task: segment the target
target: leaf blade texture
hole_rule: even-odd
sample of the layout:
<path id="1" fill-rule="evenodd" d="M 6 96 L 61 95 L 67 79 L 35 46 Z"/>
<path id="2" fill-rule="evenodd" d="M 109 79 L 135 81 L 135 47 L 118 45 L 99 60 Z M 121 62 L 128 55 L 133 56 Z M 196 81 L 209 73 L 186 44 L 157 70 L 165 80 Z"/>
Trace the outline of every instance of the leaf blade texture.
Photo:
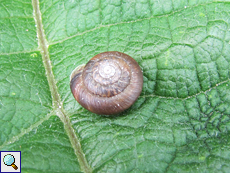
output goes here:
<path id="1" fill-rule="evenodd" d="M 230 44 L 230 5 L 229 1 L 212 1 L 208 0 L 194 1 L 163 1 L 149 0 L 134 1 L 106 0 L 97 1 L 38 0 L 10 1 L 2 0 L 0 4 L 0 130 L 0 151 L 9 150 L 22 151 L 22 172 L 227 172 L 230 168 L 230 142 L 229 138 L 230 122 L 230 84 L 229 80 Z M 132 107 L 118 116 L 106 117 L 94 114 L 82 108 L 74 99 L 69 88 L 69 76 L 76 66 L 87 63 L 93 56 L 104 51 L 120 51 L 132 56 L 139 64 L 143 71 L 144 81 L 143 90 L 140 97 Z"/>

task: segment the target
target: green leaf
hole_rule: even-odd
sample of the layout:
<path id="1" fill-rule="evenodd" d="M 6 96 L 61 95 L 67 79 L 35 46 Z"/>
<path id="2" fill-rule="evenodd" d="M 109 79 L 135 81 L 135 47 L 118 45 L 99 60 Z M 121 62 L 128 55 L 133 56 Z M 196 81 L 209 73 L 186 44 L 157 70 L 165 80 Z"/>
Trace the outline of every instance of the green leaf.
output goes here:
<path id="1" fill-rule="evenodd" d="M 64 0 L 22 0 L 18 1 L 0 0 L 0 151 L 22 151 L 22 172 L 144 172 L 229 172 L 230 168 L 230 64 L 230 1 L 226 0 L 218 1 L 205 0 L 193 1 L 143 0 L 139 1 L 101 0 L 68 1 Z M 81 107 L 74 99 L 71 93 L 69 85 L 71 72 L 77 66 L 85 63 L 95 55 L 102 52 L 111 50 L 123 52 L 133 57 L 140 65 L 143 71 L 144 79 L 143 90 L 140 97 L 132 107 L 118 116 L 107 117 L 94 114 Z"/>

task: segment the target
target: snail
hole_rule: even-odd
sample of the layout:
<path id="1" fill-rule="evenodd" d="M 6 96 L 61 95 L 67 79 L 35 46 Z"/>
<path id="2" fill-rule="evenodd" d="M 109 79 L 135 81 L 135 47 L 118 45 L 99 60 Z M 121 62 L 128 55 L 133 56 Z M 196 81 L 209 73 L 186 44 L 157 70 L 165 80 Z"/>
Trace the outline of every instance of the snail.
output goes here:
<path id="1" fill-rule="evenodd" d="M 78 66 L 72 73 L 70 77 L 70 85 L 71 91 L 74 97 L 78 102 L 82 106 L 93 113 L 105 115 L 117 114 L 127 109 L 136 101 L 140 94 L 142 90 L 143 82 L 143 75 L 141 69 L 138 64 L 133 58 L 126 54 L 120 52 L 114 51 L 110 51 L 108 52 L 104 52 L 96 55 L 85 65 Z"/>

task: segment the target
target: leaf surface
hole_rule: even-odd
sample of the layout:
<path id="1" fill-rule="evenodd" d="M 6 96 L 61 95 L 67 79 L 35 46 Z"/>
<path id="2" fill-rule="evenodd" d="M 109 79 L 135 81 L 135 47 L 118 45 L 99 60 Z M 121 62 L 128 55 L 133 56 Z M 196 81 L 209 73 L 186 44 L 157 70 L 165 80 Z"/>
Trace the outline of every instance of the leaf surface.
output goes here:
<path id="1" fill-rule="evenodd" d="M 192 1 L 159 1 L 155 0 L 127 1 L 90 0 L 78 1 L 56 0 L 28 0 L 12 1 L 2 0 L 0 6 L 0 151 L 22 151 L 22 172 L 29 172 L 200 172 L 227 172 L 230 168 L 230 142 L 229 138 L 230 122 L 230 83 L 229 79 L 230 61 L 230 1 L 212 1 L 208 0 Z M 106 51 L 120 51 L 132 56 L 139 64 L 143 70 L 144 80 L 143 90 L 140 97 L 131 108 L 117 116 L 106 117 L 94 114 L 84 109 L 74 100 L 69 87 L 70 75 L 72 71 L 76 66 L 87 63 L 94 55 Z"/>

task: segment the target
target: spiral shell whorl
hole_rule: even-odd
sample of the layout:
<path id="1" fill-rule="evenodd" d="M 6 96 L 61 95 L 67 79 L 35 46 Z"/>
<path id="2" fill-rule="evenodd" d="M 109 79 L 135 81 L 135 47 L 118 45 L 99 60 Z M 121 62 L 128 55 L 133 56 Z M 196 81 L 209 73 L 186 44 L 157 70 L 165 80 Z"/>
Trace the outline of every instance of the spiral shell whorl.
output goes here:
<path id="1" fill-rule="evenodd" d="M 117 52 L 105 52 L 95 56 L 86 64 L 84 68 L 79 68 L 77 72 L 72 75 L 71 85 L 71 89 L 74 96 L 77 101 L 84 107 L 92 112 L 99 114 L 103 114 L 107 115 L 114 114 L 118 113 L 130 107 L 136 100 L 140 94 L 142 89 L 143 81 L 143 77 L 142 72 L 139 66 L 136 61 L 129 56 L 123 53 Z"/>
<path id="2" fill-rule="evenodd" d="M 98 56 L 98 55 L 91 60 L 89 62 L 85 67 L 83 73 L 83 82 L 86 88 L 93 94 L 103 97 L 111 97 L 116 95 L 122 92 L 128 85 L 130 81 L 130 70 L 125 59 L 121 59 L 121 57 L 117 55 L 115 55 L 111 53 L 112 54 L 102 54 L 102 56 Z"/>

